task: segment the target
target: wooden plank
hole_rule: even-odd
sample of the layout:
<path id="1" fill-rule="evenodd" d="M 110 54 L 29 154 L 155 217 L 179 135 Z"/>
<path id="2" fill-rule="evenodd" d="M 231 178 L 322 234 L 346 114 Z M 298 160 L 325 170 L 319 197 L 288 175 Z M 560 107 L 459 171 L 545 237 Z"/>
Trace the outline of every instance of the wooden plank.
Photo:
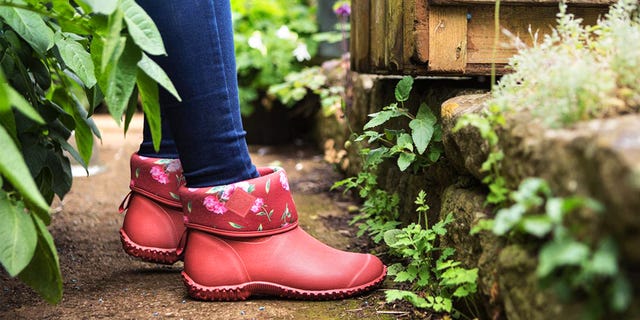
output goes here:
<path id="1" fill-rule="evenodd" d="M 528 45 L 532 45 L 534 35 L 537 31 L 540 42 L 544 34 L 549 33 L 556 24 L 556 16 L 558 9 L 554 7 L 538 7 L 504 6 L 501 10 L 500 17 L 501 29 L 506 29 L 513 35 L 518 37 Z M 492 53 L 494 42 L 494 6 L 485 5 L 481 6 L 468 7 L 470 18 L 467 25 L 468 32 L 467 55 L 469 64 L 490 64 L 492 59 Z M 512 44 L 514 39 L 509 39 L 505 34 L 501 33 L 500 38 L 500 44 L 496 52 L 496 63 L 507 63 L 509 58 L 518 52 Z M 569 11 L 584 19 L 585 24 L 594 24 L 597 20 L 598 15 L 606 11 L 606 9 L 582 8 L 571 8 Z M 528 33 L 530 28 L 532 34 Z"/>
<path id="2" fill-rule="evenodd" d="M 428 69 L 433 72 L 445 72 L 464 73 L 467 62 L 467 10 L 463 7 L 429 7 L 429 58 Z"/>
<path id="3" fill-rule="evenodd" d="M 369 47 L 370 45 L 370 70 L 374 71 L 384 71 L 386 67 L 386 40 L 385 42 L 386 35 L 385 24 L 386 16 L 386 1 L 371 1 L 370 8 L 371 12 L 370 17 L 370 29 L 371 33 Z"/>
<path id="4" fill-rule="evenodd" d="M 488 5 L 486 4 L 494 5 L 496 1 L 488 0 L 428 0 L 429 5 L 445 5 L 449 6 L 462 5 Z M 560 1 L 556 0 L 501 0 L 501 5 L 514 5 L 547 6 L 553 6 L 557 8 Z M 617 0 L 567 0 L 565 1 L 568 5 L 579 6 L 608 6 L 617 2 Z"/>
<path id="5" fill-rule="evenodd" d="M 403 39 L 404 41 L 403 32 L 404 23 L 403 16 L 404 12 L 397 9 L 403 7 L 403 0 L 389 0 L 387 1 L 386 30 L 386 62 L 385 64 L 388 72 L 393 73 L 398 73 L 403 65 Z"/>
<path id="6" fill-rule="evenodd" d="M 361 72 L 368 72 L 370 69 L 370 0 L 352 0 L 351 32 L 350 34 L 351 68 L 356 71 Z"/>

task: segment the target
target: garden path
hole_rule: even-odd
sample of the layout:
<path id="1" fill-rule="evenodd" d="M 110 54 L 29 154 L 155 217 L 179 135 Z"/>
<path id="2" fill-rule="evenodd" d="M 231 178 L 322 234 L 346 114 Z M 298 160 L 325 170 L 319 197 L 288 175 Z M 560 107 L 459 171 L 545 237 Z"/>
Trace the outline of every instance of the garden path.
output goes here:
<path id="1" fill-rule="evenodd" d="M 103 171 L 94 175 L 75 178 L 72 190 L 63 201 L 54 203 L 53 210 L 57 211 L 50 227 L 58 248 L 64 281 L 64 297 L 62 302 L 55 306 L 48 305 L 24 285 L 0 272 L 0 319 L 88 319 L 101 318 L 126 319 L 382 319 L 387 317 L 379 290 L 368 295 L 346 300 L 317 302 L 265 299 L 254 299 L 242 302 L 217 303 L 196 301 L 188 297 L 180 276 L 182 262 L 169 267 L 142 262 L 127 256 L 122 250 L 118 234 L 123 218 L 117 211 L 117 206 L 128 191 L 129 179 L 128 159 L 130 154 L 136 150 L 141 138 L 142 117 L 136 116 L 129 132 L 124 138 L 121 130 L 107 115 L 96 115 L 95 119 L 102 132 L 103 140 L 96 153 L 95 162 Z M 303 227 L 316 237 L 335 247 L 354 251 L 367 250 L 355 242 L 355 231 L 346 223 L 350 219 L 347 208 L 351 203 L 328 190 L 333 181 L 340 178 L 316 151 L 303 147 L 286 146 L 282 147 L 252 147 L 252 156 L 257 165 L 280 164 L 288 172 Z"/>

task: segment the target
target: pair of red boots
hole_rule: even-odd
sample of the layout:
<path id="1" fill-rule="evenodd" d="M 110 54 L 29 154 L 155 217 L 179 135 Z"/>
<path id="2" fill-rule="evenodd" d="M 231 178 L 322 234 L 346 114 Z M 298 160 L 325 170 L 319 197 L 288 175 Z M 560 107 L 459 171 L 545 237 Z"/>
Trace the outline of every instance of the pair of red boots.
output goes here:
<path id="1" fill-rule="evenodd" d="M 131 192 L 120 207 L 121 212 L 126 211 L 123 227 L 120 231 L 123 247 L 128 254 L 150 262 L 169 264 L 184 259 L 183 279 L 191 296 L 203 300 L 226 301 L 243 300 L 252 295 L 265 295 L 301 299 L 332 299 L 349 297 L 371 289 L 383 281 L 387 269 L 374 255 L 344 252 L 325 245 L 310 236 L 298 226 L 296 209 L 290 192 L 286 172 L 280 168 L 259 168 L 260 177 L 228 185 L 200 188 L 186 188 L 179 160 L 151 158 L 134 155 L 131 159 Z"/>

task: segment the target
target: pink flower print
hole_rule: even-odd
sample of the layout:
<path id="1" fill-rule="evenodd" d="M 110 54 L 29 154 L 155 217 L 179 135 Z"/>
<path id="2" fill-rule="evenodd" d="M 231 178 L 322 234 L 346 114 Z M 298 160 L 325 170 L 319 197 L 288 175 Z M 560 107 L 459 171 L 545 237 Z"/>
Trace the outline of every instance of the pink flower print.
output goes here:
<path id="1" fill-rule="evenodd" d="M 135 185 L 135 180 L 133 179 L 131 179 L 130 184 L 130 188 L 133 188 Z"/>
<path id="2" fill-rule="evenodd" d="M 223 191 L 221 196 L 220 199 L 224 201 L 228 200 L 236 189 L 237 187 L 236 185 L 232 184 L 231 185 L 227 185 Z"/>
<path id="3" fill-rule="evenodd" d="M 162 184 L 166 184 L 169 182 L 169 178 L 167 174 L 164 171 L 162 167 L 158 166 L 153 166 L 150 171 L 151 174 L 153 179 Z"/>
<path id="4" fill-rule="evenodd" d="M 205 207 L 208 211 L 213 212 L 217 214 L 224 214 L 227 210 L 223 203 L 220 202 L 216 197 L 212 196 L 208 196 L 204 199 L 203 203 Z"/>
<path id="5" fill-rule="evenodd" d="M 166 169 L 167 172 L 175 172 L 181 170 L 181 163 L 179 159 L 173 159 L 167 164 Z"/>
<path id="6" fill-rule="evenodd" d="M 289 191 L 289 186 L 287 178 L 283 171 L 279 172 L 280 179 L 279 179 L 283 189 Z"/>
<path id="7" fill-rule="evenodd" d="M 256 198 L 253 205 L 250 210 L 255 213 L 257 213 L 261 210 L 264 205 L 264 200 L 261 198 Z"/>

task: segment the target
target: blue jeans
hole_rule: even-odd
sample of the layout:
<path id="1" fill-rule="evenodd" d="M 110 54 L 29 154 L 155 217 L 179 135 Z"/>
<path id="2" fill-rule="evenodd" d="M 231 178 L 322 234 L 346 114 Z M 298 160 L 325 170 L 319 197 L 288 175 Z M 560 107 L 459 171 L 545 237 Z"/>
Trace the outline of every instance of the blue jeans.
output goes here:
<path id="1" fill-rule="evenodd" d="M 250 158 L 242 125 L 240 113 L 230 5 L 229 0 L 137 0 L 154 20 L 162 36 L 168 56 L 151 57 L 168 73 L 183 101 L 178 101 L 165 90 L 160 90 L 160 103 L 162 115 L 162 138 L 160 150 L 156 153 L 152 145 L 150 132 L 146 120 L 143 140 L 138 153 L 145 156 L 165 158 L 180 158 L 188 187 L 202 187 L 232 183 L 259 176 Z"/>

